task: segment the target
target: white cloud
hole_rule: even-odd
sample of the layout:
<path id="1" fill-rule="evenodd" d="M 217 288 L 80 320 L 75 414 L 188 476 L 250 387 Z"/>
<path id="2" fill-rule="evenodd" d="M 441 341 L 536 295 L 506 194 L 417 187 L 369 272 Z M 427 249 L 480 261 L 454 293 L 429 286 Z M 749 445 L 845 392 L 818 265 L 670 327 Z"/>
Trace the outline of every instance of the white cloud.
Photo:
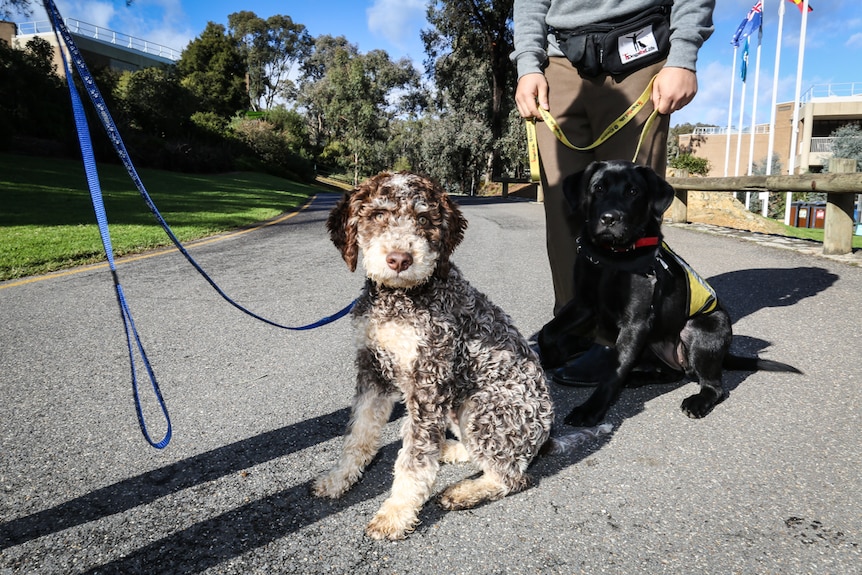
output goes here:
<path id="1" fill-rule="evenodd" d="M 374 0 L 372 6 L 367 9 L 368 27 L 372 33 L 385 39 L 394 45 L 403 48 L 411 35 L 416 34 L 423 23 L 426 6 L 425 0 Z"/>
<path id="2" fill-rule="evenodd" d="M 862 47 L 862 33 L 856 33 L 851 36 L 844 45 L 849 48 L 853 48 Z"/>
<path id="3" fill-rule="evenodd" d="M 111 2 L 98 1 L 64 0 L 58 0 L 57 5 L 58 9 L 63 17 L 75 19 L 100 27 L 107 28 L 111 28 L 111 22 L 116 15 L 116 10 Z"/>
<path id="4" fill-rule="evenodd" d="M 687 123 L 695 124 L 700 123 L 723 126 L 727 124 L 727 115 L 729 96 L 729 88 L 732 72 L 730 67 L 716 62 L 711 62 L 703 66 L 699 66 L 698 75 L 698 92 L 693 102 L 678 112 L 674 113 L 671 118 L 671 125 Z"/>

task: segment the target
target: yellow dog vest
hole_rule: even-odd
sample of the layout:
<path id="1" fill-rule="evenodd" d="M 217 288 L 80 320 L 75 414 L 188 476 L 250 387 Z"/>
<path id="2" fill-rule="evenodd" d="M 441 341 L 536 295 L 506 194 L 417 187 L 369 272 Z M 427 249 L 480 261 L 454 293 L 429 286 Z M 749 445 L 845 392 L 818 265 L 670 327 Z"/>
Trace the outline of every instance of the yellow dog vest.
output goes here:
<path id="1" fill-rule="evenodd" d="M 710 313 L 715 310 L 718 304 L 717 294 L 707 281 L 702 278 L 686 261 L 670 249 L 666 242 L 662 242 L 662 251 L 674 259 L 683 269 L 686 273 L 688 281 L 687 285 L 689 308 L 689 317 Z"/>

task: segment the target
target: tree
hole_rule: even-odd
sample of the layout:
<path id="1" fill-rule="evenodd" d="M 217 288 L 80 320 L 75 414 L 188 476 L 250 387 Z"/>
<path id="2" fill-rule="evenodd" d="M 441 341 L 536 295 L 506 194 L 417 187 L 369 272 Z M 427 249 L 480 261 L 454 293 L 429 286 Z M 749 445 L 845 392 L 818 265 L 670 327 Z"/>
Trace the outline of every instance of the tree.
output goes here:
<path id="1" fill-rule="evenodd" d="M 782 164 L 781 157 L 777 154 L 773 152 L 772 162 L 770 168 L 770 175 L 777 175 L 782 173 Z M 755 175 L 766 175 L 767 159 L 765 157 L 755 162 L 752 168 L 752 173 Z"/>
<path id="2" fill-rule="evenodd" d="M 850 123 L 837 129 L 831 134 L 833 158 L 842 158 L 855 159 L 857 172 L 862 171 L 862 129 L 858 124 Z"/>
<path id="3" fill-rule="evenodd" d="M 195 101 L 186 89 L 182 86 L 174 66 L 144 68 L 131 72 L 123 72 L 116 88 L 116 95 L 121 104 L 122 111 L 130 127 L 150 136 L 163 139 L 169 139 L 184 135 L 187 130 L 190 117 L 195 110 Z"/>
<path id="4" fill-rule="evenodd" d="M 52 47 L 46 40 L 36 37 L 27 42 L 23 50 L 14 49 L 4 42 L 0 42 L 0 132 L 4 135 L 0 146 L 20 146 L 19 137 L 43 142 L 39 146 L 47 145 L 46 152 L 58 142 L 71 144 L 75 140 L 68 93 L 65 84 L 56 74 Z"/>
<path id="5" fill-rule="evenodd" d="M 240 111 L 248 109 L 249 101 L 244 79 L 245 75 L 245 63 L 237 41 L 226 34 L 224 26 L 209 21 L 205 30 L 184 49 L 176 65 L 182 85 L 192 93 L 198 101 L 197 112 L 210 112 L 227 119 Z"/>
<path id="6" fill-rule="evenodd" d="M 30 0 L 0 0 L 0 19 L 11 20 L 14 14 L 18 13 L 28 17 L 32 15 L 32 9 Z"/>
<path id="7" fill-rule="evenodd" d="M 429 112 L 421 142 L 423 164 L 430 175 L 445 185 L 465 194 L 475 194 L 481 180 L 487 176 L 489 152 L 495 144 L 487 123 L 488 87 L 484 73 L 486 63 L 473 61 L 469 65 L 475 74 L 464 76 L 459 89 L 439 89 L 433 107 Z"/>
<path id="8" fill-rule="evenodd" d="M 408 59 L 393 62 L 385 51 L 376 50 L 364 55 L 342 37 L 321 36 L 317 39 L 311 55 L 303 64 L 303 76 L 299 91 L 298 103 L 303 107 L 310 120 L 310 130 L 319 148 L 320 155 L 323 160 L 354 168 L 354 181 L 358 183 L 359 173 L 387 167 L 380 165 L 389 133 L 388 127 L 403 110 L 400 101 L 414 103 L 416 99 L 412 94 L 418 87 L 419 76 Z"/>
<path id="9" fill-rule="evenodd" d="M 701 127 L 714 127 L 713 125 L 700 123 L 695 124 L 687 123 L 674 125 L 669 131 L 667 141 L 667 159 L 669 163 L 676 157 L 682 154 L 692 154 L 695 148 L 699 147 L 704 140 L 704 136 L 698 136 L 692 135 L 687 146 L 681 148 L 679 140 L 681 135 L 693 134 L 696 128 Z"/>
<path id="10" fill-rule="evenodd" d="M 231 35 L 240 43 L 246 63 L 248 96 L 254 110 L 263 110 L 271 108 L 278 97 L 292 97 L 296 91 L 289 76 L 295 65 L 303 61 L 311 51 L 313 42 L 304 25 L 295 23 L 289 16 L 275 15 L 264 20 L 251 11 L 241 11 L 228 15 L 228 24 Z"/>
<path id="11" fill-rule="evenodd" d="M 354 45 L 349 43 L 344 36 L 335 37 L 328 35 L 323 35 L 316 38 L 311 53 L 301 64 L 301 78 L 297 98 L 297 103 L 304 111 L 309 123 L 309 133 L 313 147 L 320 153 L 333 132 L 328 128 L 324 111 L 325 106 L 330 97 L 330 81 L 327 77 L 327 70 L 335 65 L 336 55 L 343 51 L 350 57 L 359 55 L 358 48 Z"/>
<path id="12" fill-rule="evenodd" d="M 501 174 L 503 167 L 501 149 L 496 146 L 508 129 L 509 112 L 514 105 L 512 96 L 515 82 L 515 72 L 508 55 L 513 51 L 512 0 L 436 0 L 429 3 L 427 16 L 434 29 L 422 31 L 422 37 L 428 57 L 426 64 L 439 90 L 449 91 L 448 98 L 453 105 L 462 106 L 466 99 L 458 97 L 464 85 L 479 76 L 487 83 L 481 94 L 472 93 L 484 105 L 479 117 L 490 134 L 486 147 L 473 151 L 487 156 L 485 178 Z"/>

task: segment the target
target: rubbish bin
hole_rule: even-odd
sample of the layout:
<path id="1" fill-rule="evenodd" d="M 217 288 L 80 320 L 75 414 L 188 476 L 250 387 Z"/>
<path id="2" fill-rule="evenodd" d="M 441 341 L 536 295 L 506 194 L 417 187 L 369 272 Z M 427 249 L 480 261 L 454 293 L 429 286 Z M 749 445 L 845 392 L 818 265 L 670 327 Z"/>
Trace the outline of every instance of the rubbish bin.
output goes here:
<path id="1" fill-rule="evenodd" d="M 823 229 L 825 228 L 826 210 L 826 202 L 813 202 L 809 204 L 811 213 L 809 220 L 809 227 L 814 228 Z"/>
<path id="2" fill-rule="evenodd" d="M 790 225 L 794 227 L 800 227 L 804 228 L 808 227 L 808 221 L 809 211 L 807 203 L 798 201 L 791 203 L 790 218 Z"/>
<path id="3" fill-rule="evenodd" d="M 823 229 L 825 226 L 826 210 L 826 202 L 806 202 L 798 201 L 791 204 L 790 225 L 802 228 L 816 228 Z"/>

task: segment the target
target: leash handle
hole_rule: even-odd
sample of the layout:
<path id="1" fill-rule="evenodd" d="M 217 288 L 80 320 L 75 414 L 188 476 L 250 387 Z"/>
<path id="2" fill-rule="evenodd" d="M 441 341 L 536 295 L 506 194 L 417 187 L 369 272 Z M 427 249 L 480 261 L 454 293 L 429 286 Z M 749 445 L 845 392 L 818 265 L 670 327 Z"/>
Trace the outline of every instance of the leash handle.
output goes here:
<path id="1" fill-rule="evenodd" d="M 79 93 L 75 87 L 73 77 L 64 52 L 60 50 L 68 87 L 88 186 L 102 242 L 112 275 L 115 291 L 123 322 L 130 363 L 133 395 L 137 417 L 141 431 L 146 441 L 155 449 L 162 449 L 168 445 L 172 436 L 172 427 L 168 411 L 156 378 L 136 328 L 117 273 L 108 226 L 107 218 L 85 112 Z M 157 441 L 150 435 L 143 412 L 139 390 L 135 357 L 135 348 L 141 359 L 145 370 L 148 376 L 159 407 L 165 420 L 166 430 L 163 438 Z M 45 0 L 45 7 L 52 20 L 56 36 L 58 30 L 68 36 L 68 31 L 51 0 Z"/>
<path id="2" fill-rule="evenodd" d="M 575 151 L 589 151 L 604 143 L 631 121 L 650 100 L 655 77 L 653 76 L 640 96 L 616 119 L 612 122 L 594 142 L 584 147 L 575 146 L 568 139 L 557 122 L 549 112 L 539 105 L 538 109 L 543 121 L 562 144 Z M 528 150 L 532 182 L 540 182 L 540 161 L 536 133 L 536 118 L 530 118 L 526 123 Z M 642 129 L 632 162 L 636 160 L 646 136 L 658 115 L 657 110 L 653 110 Z"/>

